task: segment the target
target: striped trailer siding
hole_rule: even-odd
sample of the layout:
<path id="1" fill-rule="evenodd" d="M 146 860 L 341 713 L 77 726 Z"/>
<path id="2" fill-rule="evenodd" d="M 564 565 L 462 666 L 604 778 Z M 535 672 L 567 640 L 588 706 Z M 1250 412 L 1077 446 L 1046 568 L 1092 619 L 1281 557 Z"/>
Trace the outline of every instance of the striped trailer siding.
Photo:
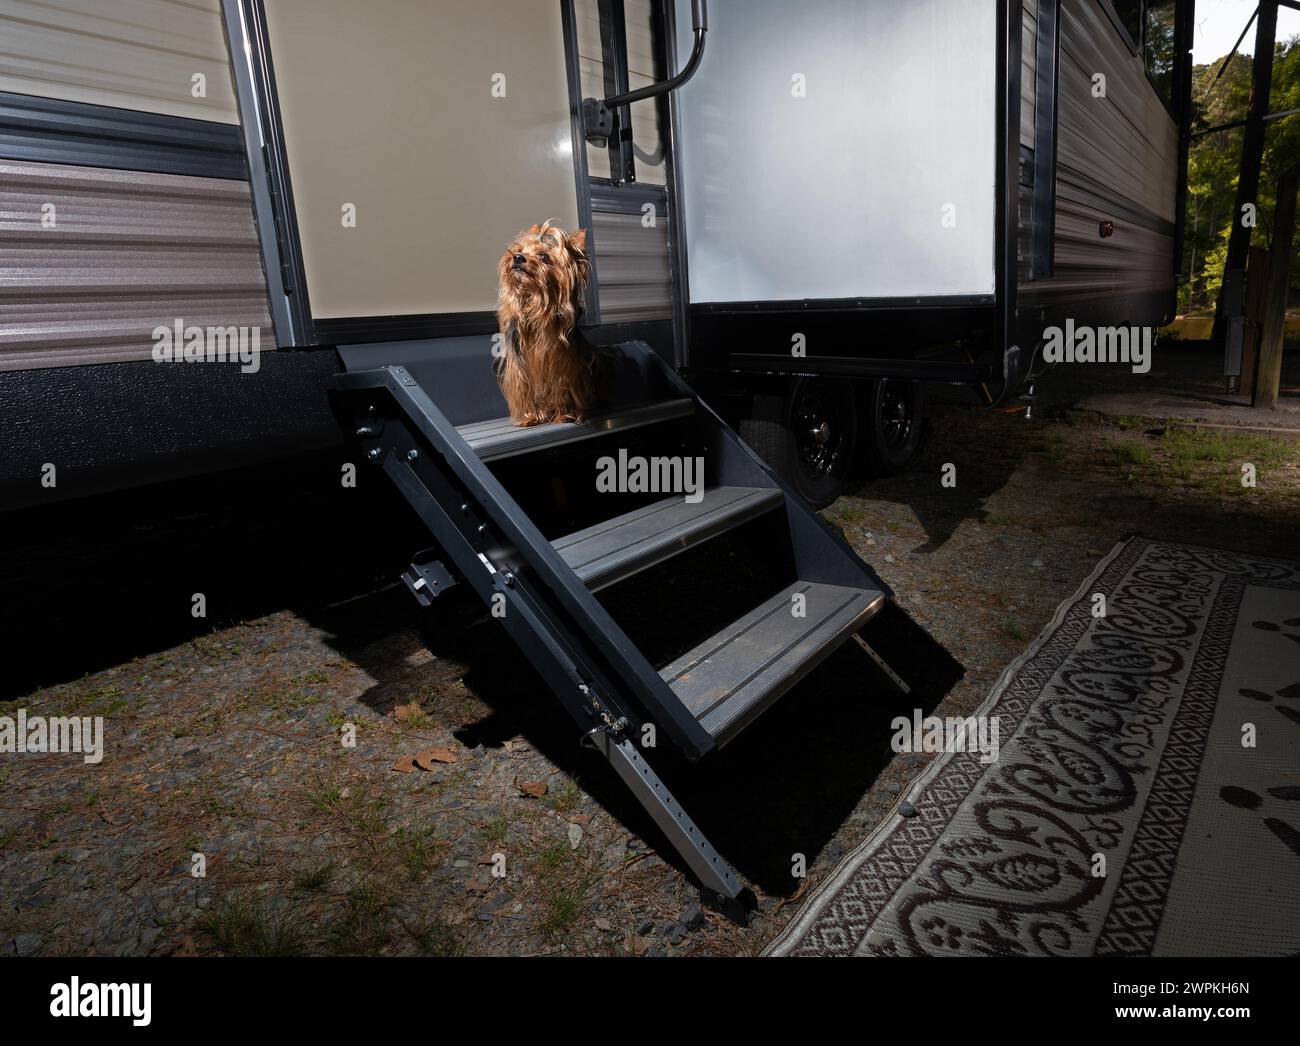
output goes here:
<path id="1" fill-rule="evenodd" d="M 1101 0 L 1062 0 L 1059 88 L 1054 276 L 1021 285 L 1023 306 L 1093 306 L 1099 322 L 1155 323 L 1162 319 L 1175 288 L 1173 256 L 1177 196 L 1178 128 L 1147 79 L 1141 60 L 1131 52 L 1100 6 Z M 1106 77 L 1106 97 L 1093 97 L 1093 76 L 1099 73 Z M 1022 188 L 1022 251 L 1029 205 Z M 1114 222 L 1114 235 L 1101 237 L 1100 223 Z M 1140 297 L 1146 302 L 1138 313 L 1133 302 Z M 1082 320 L 1087 308 L 1075 313 Z"/>
<path id="2" fill-rule="evenodd" d="M 219 0 L 0 0 L 0 91 L 237 125 L 239 118 L 231 80 Z M 203 92 L 196 98 L 195 77 L 201 75 Z"/>
<path id="3" fill-rule="evenodd" d="M 649 228 L 644 224 L 639 202 L 632 205 L 620 201 L 617 190 L 593 190 L 593 236 L 599 282 L 601 321 L 607 323 L 670 318 L 673 290 L 669 259 L 668 219 L 666 198 L 659 192 L 653 201 L 656 211 L 655 223 Z"/>
<path id="4" fill-rule="evenodd" d="M 0 371 L 151 359 L 154 328 L 183 320 L 185 325 L 260 327 L 260 347 L 265 350 L 275 347 L 247 183 L 241 181 L 0 160 Z"/>

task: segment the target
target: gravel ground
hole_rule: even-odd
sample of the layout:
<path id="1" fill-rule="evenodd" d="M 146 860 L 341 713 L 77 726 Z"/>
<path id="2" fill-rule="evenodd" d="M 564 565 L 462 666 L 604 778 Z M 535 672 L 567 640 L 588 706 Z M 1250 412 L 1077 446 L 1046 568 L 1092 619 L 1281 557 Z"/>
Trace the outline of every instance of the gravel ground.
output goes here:
<path id="1" fill-rule="evenodd" d="M 0 950 L 21 954 L 723 954 L 756 953 L 792 916 L 799 900 L 890 811 L 929 757 L 890 751 L 888 721 L 917 703 L 891 695 L 857 649 L 847 646 L 720 755 L 691 774 L 664 769 L 685 805 L 760 895 L 760 910 L 748 930 L 699 909 L 691 882 L 609 770 L 580 749 L 552 697 L 493 626 L 457 601 L 422 618 L 403 588 L 388 585 L 419 538 L 388 492 L 376 487 L 344 505 L 323 494 L 334 464 L 242 474 L 30 513 L 6 521 L 2 630 L 9 640 L 3 714 L 104 716 L 107 753 L 97 766 L 68 755 L 5 755 L 0 762 Z M 1047 376 L 1031 418 L 935 402 L 935 431 L 915 469 L 902 477 L 861 486 L 825 513 L 898 594 L 900 606 L 966 669 L 959 681 L 921 699 L 940 714 L 968 713 L 1111 546 L 1129 532 L 1293 557 L 1300 496 L 1300 444 L 1265 437 L 1201 433 L 1070 409 L 1088 393 L 1129 387 L 1135 379 L 1109 367 Z M 1161 353 L 1152 386 L 1212 385 L 1213 358 L 1186 348 Z M 1241 464 L 1257 465 L 1258 486 L 1241 487 Z M 193 592 L 206 594 L 208 618 L 192 617 Z M 956 465 L 956 488 L 939 484 L 944 464 Z M 806 878 L 790 875 L 796 853 L 807 859 Z"/>

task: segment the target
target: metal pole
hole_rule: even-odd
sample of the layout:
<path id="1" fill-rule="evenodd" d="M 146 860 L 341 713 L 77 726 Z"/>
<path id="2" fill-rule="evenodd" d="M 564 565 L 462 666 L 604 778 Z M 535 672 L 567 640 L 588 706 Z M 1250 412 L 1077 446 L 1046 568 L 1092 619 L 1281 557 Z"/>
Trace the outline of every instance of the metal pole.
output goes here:
<path id="1" fill-rule="evenodd" d="M 1225 347 L 1224 374 L 1234 380 L 1240 373 L 1244 312 L 1244 292 L 1245 268 L 1252 229 L 1243 222 L 1246 205 L 1258 206 L 1259 182 L 1265 136 L 1265 117 L 1268 113 L 1278 8 L 1277 0 L 1263 0 L 1260 4 L 1253 64 L 1253 82 L 1244 134 L 1239 178 L 1222 286 L 1216 317 L 1215 340 Z"/>
<path id="2" fill-rule="evenodd" d="M 1281 378 L 1285 332 L 1287 300 L 1300 168 L 1292 168 L 1278 184 L 1273 240 L 1269 254 L 1268 283 L 1263 308 L 1263 320 L 1257 366 L 1257 378 L 1251 404 L 1256 408 L 1272 409 L 1276 407 Z"/>

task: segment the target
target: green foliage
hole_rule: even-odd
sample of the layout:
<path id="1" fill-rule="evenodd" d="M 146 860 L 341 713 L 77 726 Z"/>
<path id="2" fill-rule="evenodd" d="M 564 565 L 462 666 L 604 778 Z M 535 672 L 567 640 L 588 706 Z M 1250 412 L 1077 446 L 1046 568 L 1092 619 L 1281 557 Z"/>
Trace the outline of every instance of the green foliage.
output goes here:
<path id="1" fill-rule="evenodd" d="M 1189 157 L 1187 227 L 1183 266 L 1184 278 L 1180 283 L 1180 312 L 1212 311 L 1220 289 L 1237 187 L 1243 135 L 1242 127 L 1193 138 Z M 1195 128 L 1207 128 L 1245 118 L 1251 89 L 1252 63 L 1250 56 L 1238 53 L 1232 55 L 1220 81 L 1209 89 L 1224 60 L 1194 68 L 1192 98 L 1197 111 Z M 1282 173 L 1300 162 L 1300 114 L 1268 123 L 1259 192 L 1257 224 L 1252 234 L 1252 244 L 1268 248 L 1272 237 L 1277 183 Z M 1300 36 L 1277 44 L 1269 108 L 1273 113 L 1300 107 Z M 1291 283 L 1293 293 L 1300 293 L 1300 236 L 1293 243 Z"/>

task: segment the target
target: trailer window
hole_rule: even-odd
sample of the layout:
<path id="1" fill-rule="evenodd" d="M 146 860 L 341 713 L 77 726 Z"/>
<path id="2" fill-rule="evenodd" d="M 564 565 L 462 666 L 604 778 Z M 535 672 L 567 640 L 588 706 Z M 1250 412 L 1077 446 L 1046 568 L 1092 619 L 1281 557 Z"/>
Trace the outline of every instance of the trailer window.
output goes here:
<path id="1" fill-rule="evenodd" d="M 1176 54 L 1175 35 L 1175 0 L 1147 1 L 1143 53 L 1148 74 L 1167 105 L 1172 105 L 1174 72 Z"/>
<path id="2" fill-rule="evenodd" d="M 1138 46 L 1141 39 L 1142 19 L 1142 0 L 1113 0 L 1113 6 L 1134 47 Z"/>

